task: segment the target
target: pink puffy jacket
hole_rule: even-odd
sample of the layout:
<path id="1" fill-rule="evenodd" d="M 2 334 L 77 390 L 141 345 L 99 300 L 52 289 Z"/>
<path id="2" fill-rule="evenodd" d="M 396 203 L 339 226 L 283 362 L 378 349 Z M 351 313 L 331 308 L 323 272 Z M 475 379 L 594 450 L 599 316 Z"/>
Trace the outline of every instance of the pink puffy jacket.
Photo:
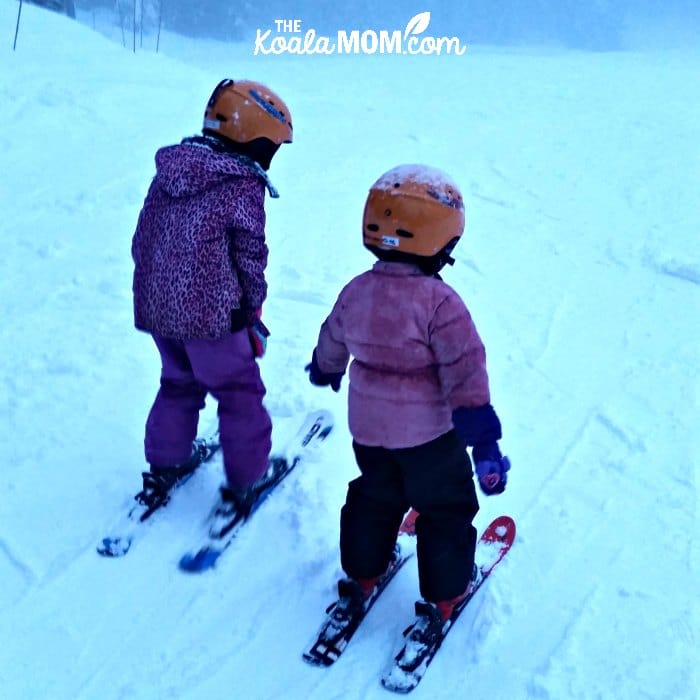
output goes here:
<path id="1" fill-rule="evenodd" d="M 373 268 L 350 281 L 342 291 L 330 315 L 322 325 L 316 350 L 319 369 L 325 373 L 345 372 L 350 354 L 354 357 L 350 370 L 349 403 L 349 425 L 352 436 L 359 444 L 391 448 L 412 447 L 430 441 L 452 429 L 452 410 L 460 406 L 473 407 L 489 404 L 490 397 L 484 347 L 465 304 L 454 290 L 442 281 L 426 275 L 413 264 L 379 261 Z"/>

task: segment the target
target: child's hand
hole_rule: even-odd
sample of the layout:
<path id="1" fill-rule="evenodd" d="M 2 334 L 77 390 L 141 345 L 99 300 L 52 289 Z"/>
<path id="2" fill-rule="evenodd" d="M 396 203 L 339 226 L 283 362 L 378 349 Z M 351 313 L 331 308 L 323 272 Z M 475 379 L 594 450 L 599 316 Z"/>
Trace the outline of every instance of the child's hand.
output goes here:
<path id="1" fill-rule="evenodd" d="M 477 444 L 473 450 L 473 458 L 476 473 L 480 487 L 484 494 L 488 496 L 500 494 L 504 492 L 507 482 L 507 473 L 511 467 L 508 457 L 502 456 L 497 442 Z"/>
<path id="2" fill-rule="evenodd" d="M 260 318 L 256 318 L 252 324 L 247 327 L 247 329 L 254 355 L 257 359 L 263 357 L 265 353 L 267 344 L 267 339 L 271 333 L 263 323 Z"/>
<path id="3" fill-rule="evenodd" d="M 305 371 L 309 372 L 309 380 L 313 385 L 321 387 L 330 386 L 334 392 L 338 392 L 340 388 L 344 372 L 336 373 L 325 373 L 320 370 L 317 362 L 315 349 L 312 358 L 312 362 L 305 366 Z"/>

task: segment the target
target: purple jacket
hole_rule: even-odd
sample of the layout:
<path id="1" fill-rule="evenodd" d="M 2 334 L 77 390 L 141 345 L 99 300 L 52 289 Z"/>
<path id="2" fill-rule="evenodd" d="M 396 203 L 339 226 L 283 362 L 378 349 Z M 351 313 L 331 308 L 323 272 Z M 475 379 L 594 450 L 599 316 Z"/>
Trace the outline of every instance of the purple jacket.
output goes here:
<path id="1" fill-rule="evenodd" d="M 231 330 L 231 311 L 238 308 L 253 309 L 260 308 L 268 292 L 264 274 L 268 254 L 264 231 L 265 223 L 264 200 L 266 182 L 263 176 L 244 160 L 194 144 L 181 144 L 160 149 L 156 155 L 156 175 L 150 187 L 141 212 L 132 244 L 132 254 L 135 264 L 133 284 L 135 321 L 136 328 L 165 337 L 183 340 L 221 337 Z"/>
<path id="2" fill-rule="evenodd" d="M 321 371 L 327 373 L 344 372 L 351 354 L 354 358 L 350 368 L 349 405 L 349 426 L 353 438 L 362 445 L 396 448 L 412 447 L 430 441 L 452 429 L 452 410 L 461 406 L 471 407 L 489 404 L 490 398 L 484 347 L 465 305 L 456 292 L 444 282 L 421 272 L 417 266 L 404 263 L 376 262 L 372 269 L 351 280 L 341 293 L 331 313 L 322 326 L 316 350 L 317 361 Z"/>

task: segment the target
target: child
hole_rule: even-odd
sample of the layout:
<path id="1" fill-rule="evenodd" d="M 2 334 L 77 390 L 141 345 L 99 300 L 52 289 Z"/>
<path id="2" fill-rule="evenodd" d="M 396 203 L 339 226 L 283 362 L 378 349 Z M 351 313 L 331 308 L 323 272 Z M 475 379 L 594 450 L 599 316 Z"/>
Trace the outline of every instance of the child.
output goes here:
<path id="1" fill-rule="evenodd" d="M 219 426 L 226 481 L 221 491 L 223 504 L 240 513 L 249 508 L 253 497 L 250 487 L 267 471 L 271 439 L 271 420 L 263 404 L 265 389 L 254 357 L 262 357 L 267 331 L 259 319 L 266 294 L 265 187 L 273 198 L 278 196 L 265 173 L 281 143 L 292 143 L 292 124 L 288 106 L 271 90 L 258 82 L 224 80 L 215 89 L 205 109 L 202 135 L 184 139 L 181 144 L 161 148 L 156 154 L 156 172 L 140 214 L 131 249 L 135 265 L 133 285 L 136 328 L 151 334 L 163 360 L 160 387 L 145 426 L 145 456 L 151 471 L 144 473 L 144 489 L 137 497 L 144 505 L 158 507 L 176 481 L 194 468 L 193 441 L 197 432 L 198 418 L 208 392 L 218 401 Z"/>
<path id="2" fill-rule="evenodd" d="M 410 506 L 418 511 L 416 530 L 420 590 L 435 625 L 441 626 L 467 591 L 473 574 L 477 530 L 471 524 L 479 508 L 465 445 L 471 445 L 481 489 L 488 495 L 504 492 L 509 464 L 500 452 L 501 424 L 490 402 L 484 347 L 466 307 L 455 291 L 442 281 L 438 273 L 445 264 L 454 262 L 450 255 L 464 230 L 464 205 L 459 189 L 445 173 L 427 166 L 409 165 L 391 169 L 372 186 L 364 209 L 363 244 L 380 259 L 371 270 L 351 280 L 341 292 L 331 313 L 322 326 L 309 369 L 311 383 L 338 390 L 350 356 L 349 424 L 361 476 L 351 482 L 341 514 L 340 550 L 342 567 L 349 578 L 338 583 L 342 610 L 360 609 L 391 561 L 401 520 Z"/>

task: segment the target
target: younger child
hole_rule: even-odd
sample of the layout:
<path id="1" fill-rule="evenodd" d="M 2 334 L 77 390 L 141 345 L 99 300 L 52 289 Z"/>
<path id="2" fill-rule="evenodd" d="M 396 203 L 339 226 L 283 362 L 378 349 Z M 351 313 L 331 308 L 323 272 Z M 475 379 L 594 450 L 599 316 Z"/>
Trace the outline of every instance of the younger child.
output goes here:
<path id="1" fill-rule="evenodd" d="M 479 508 L 465 445 L 473 446 L 472 453 L 481 489 L 488 495 L 504 492 L 509 464 L 500 452 L 501 424 L 491 404 L 484 347 L 465 305 L 457 293 L 438 276 L 464 231 L 464 205 L 459 189 L 445 173 L 427 166 L 405 165 L 386 172 L 370 189 L 363 216 L 363 244 L 380 259 L 371 269 L 347 283 L 321 330 L 309 369 L 311 383 L 338 391 L 350 357 L 349 424 L 356 458 L 361 475 L 350 483 L 341 516 L 340 546 L 342 567 L 349 578 L 338 583 L 344 610 L 361 607 L 392 559 L 400 523 L 409 506 L 417 511 L 416 531 L 420 590 L 435 625 L 441 625 L 468 590 L 474 569 L 476 532 L 472 522 Z"/>
<path id="2" fill-rule="evenodd" d="M 151 471 L 144 473 L 144 489 L 137 498 L 148 507 L 157 506 L 177 480 L 191 470 L 199 413 L 209 392 L 218 402 L 219 430 L 226 480 L 221 501 L 240 513 L 251 505 L 251 487 L 267 470 L 271 439 L 271 420 L 262 402 L 265 390 L 255 358 L 262 355 L 267 331 L 259 319 L 267 291 L 265 276 L 268 252 L 265 237 L 264 189 L 278 196 L 265 173 L 281 143 L 291 143 L 293 133 L 290 112 L 278 95 L 262 84 L 245 80 L 223 80 L 217 85 L 206 106 L 202 135 L 184 139 L 181 144 L 161 148 L 156 154 L 156 172 L 140 214 L 131 249 L 135 265 L 133 285 L 136 328 L 151 334 L 163 360 L 160 387 L 145 426 L 145 456 Z"/>

